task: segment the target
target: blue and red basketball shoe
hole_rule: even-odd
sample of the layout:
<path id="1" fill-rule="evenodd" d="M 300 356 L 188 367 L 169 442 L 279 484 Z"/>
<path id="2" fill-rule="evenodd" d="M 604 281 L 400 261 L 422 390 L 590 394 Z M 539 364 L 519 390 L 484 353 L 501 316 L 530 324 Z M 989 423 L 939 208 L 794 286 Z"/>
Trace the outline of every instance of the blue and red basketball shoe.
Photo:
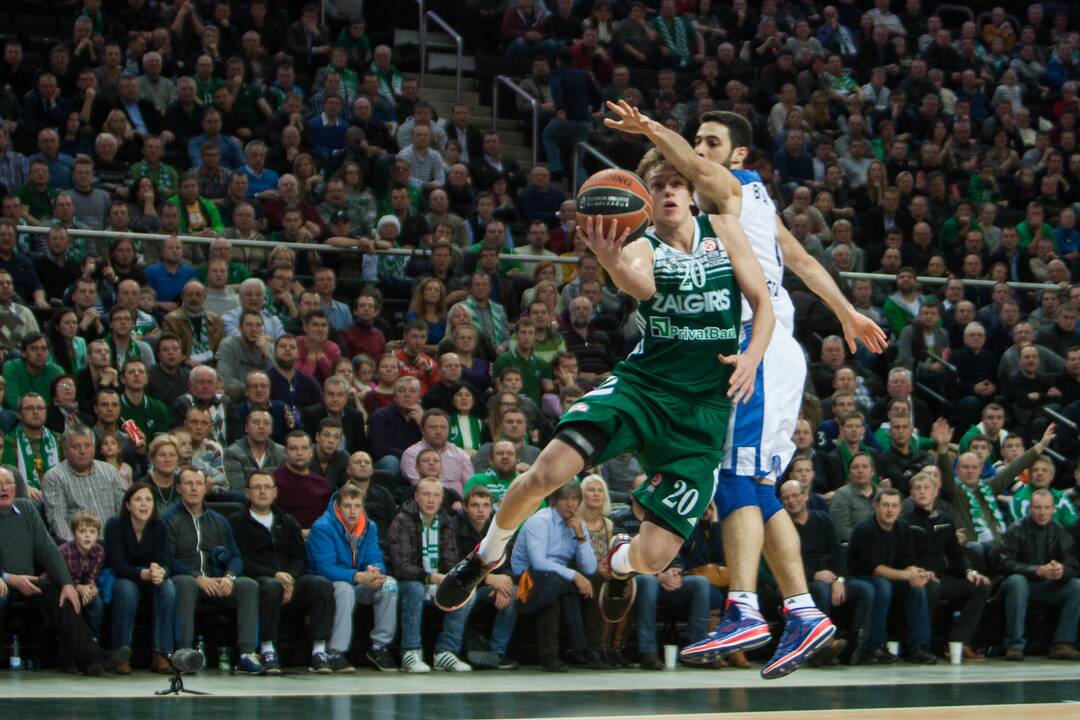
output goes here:
<path id="1" fill-rule="evenodd" d="M 784 609 L 785 625 L 778 647 L 769 662 L 762 667 L 761 674 L 764 679 L 775 679 L 783 677 L 806 665 L 814 654 L 826 645 L 837 631 L 828 617 L 815 608 L 800 608 L 798 609 Z"/>
<path id="2" fill-rule="evenodd" d="M 771 636 L 768 626 L 760 614 L 747 610 L 734 601 L 729 600 L 720 623 L 706 637 L 699 641 L 686 646 L 681 650 L 680 656 L 683 661 L 692 664 L 705 664 L 713 662 L 732 652 L 752 650 L 769 643 Z"/>

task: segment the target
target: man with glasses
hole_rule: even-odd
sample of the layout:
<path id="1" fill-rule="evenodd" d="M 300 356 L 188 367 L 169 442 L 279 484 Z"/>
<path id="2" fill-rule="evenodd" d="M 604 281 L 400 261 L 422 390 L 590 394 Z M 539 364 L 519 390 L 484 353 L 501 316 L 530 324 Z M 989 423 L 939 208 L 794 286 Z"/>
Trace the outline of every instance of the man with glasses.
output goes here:
<path id="1" fill-rule="evenodd" d="M 5 436 L 0 464 L 16 468 L 26 483 L 28 497 L 35 502 L 42 502 L 42 480 L 47 472 L 61 462 L 62 454 L 56 435 L 45 426 L 46 402 L 42 395 L 35 392 L 28 392 L 19 398 L 17 408 L 19 416 L 19 423 L 12 432 Z"/>
<path id="2" fill-rule="evenodd" d="M 326 648 L 330 636 L 334 614 L 333 584 L 325 577 L 307 573 L 306 549 L 300 526 L 292 516 L 276 507 L 277 486 L 272 473 L 262 470 L 257 470 L 248 476 L 245 492 L 248 503 L 247 511 L 230 516 L 230 523 L 248 575 L 259 584 L 259 629 L 261 661 L 268 674 L 280 674 L 280 666 L 275 646 L 282 611 L 308 613 L 310 617 L 310 631 L 313 642 L 309 671 L 326 674 L 332 672 L 334 663 Z"/>

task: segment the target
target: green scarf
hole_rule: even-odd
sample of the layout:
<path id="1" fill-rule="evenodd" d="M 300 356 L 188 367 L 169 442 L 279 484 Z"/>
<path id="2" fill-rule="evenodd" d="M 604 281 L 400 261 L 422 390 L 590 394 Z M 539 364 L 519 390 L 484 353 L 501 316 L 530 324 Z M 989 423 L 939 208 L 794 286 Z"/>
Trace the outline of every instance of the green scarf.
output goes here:
<path id="1" fill-rule="evenodd" d="M 421 526 L 422 562 L 425 573 L 431 574 L 438 572 L 439 562 L 439 518 L 437 514 L 433 519 L 430 526 L 424 524 L 422 516 L 420 518 Z"/>
<path id="2" fill-rule="evenodd" d="M 978 494 L 967 484 L 957 480 L 958 487 L 964 492 L 975 532 L 977 541 L 988 541 L 996 539 L 1006 527 L 1006 522 L 990 487 L 981 481 L 977 483 Z M 993 523 L 986 517 L 983 505 L 990 509 Z M 982 498 L 982 504 L 978 501 Z"/>
<path id="3" fill-rule="evenodd" d="M 40 443 L 41 456 L 35 455 L 31 441 L 24 433 L 20 424 L 16 427 L 14 434 L 17 445 L 17 467 L 28 485 L 37 489 L 41 489 L 41 481 L 45 473 L 60 462 L 58 447 L 52 432 L 48 428 L 43 428 Z"/>
<path id="4" fill-rule="evenodd" d="M 490 327 L 483 320 L 479 309 L 474 298 L 470 295 L 461 303 L 469 313 L 472 323 L 480 333 L 488 336 L 496 347 L 509 339 L 509 335 L 507 327 L 505 314 L 498 313 L 495 309 L 501 307 L 499 303 L 489 299 L 488 314 L 491 319 Z M 491 330 L 490 335 L 487 330 Z"/>
<path id="5" fill-rule="evenodd" d="M 451 416 L 449 442 L 464 450 L 476 450 L 480 447 L 483 428 L 481 420 L 473 415 L 460 416 L 455 411 Z"/>
<path id="6" fill-rule="evenodd" d="M 210 352 L 208 333 L 208 324 L 205 314 L 196 316 L 185 313 L 192 332 L 192 350 L 191 355 L 199 355 Z"/>
<path id="7" fill-rule="evenodd" d="M 690 57 L 689 42 L 689 23 L 685 18 L 675 17 L 670 25 L 662 18 L 658 17 L 654 19 L 654 27 L 660 35 L 664 44 L 675 51 L 681 58 L 686 59 Z"/>
<path id="8" fill-rule="evenodd" d="M 134 334 L 131 335 L 128 346 L 122 358 L 116 356 L 116 349 L 113 338 L 112 333 L 110 332 L 106 334 L 105 340 L 110 349 L 110 356 L 116 360 L 118 370 L 122 370 L 124 364 L 131 360 L 142 360 L 142 352 L 137 339 L 135 338 Z"/>
<path id="9" fill-rule="evenodd" d="M 850 464 L 853 454 L 847 447 L 845 443 L 841 439 L 838 443 L 839 454 L 842 460 L 843 468 L 843 476 L 845 480 L 848 476 Z M 874 456 L 864 441 L 860 445 L 860 451 L 872 456 Z M 872 478 L 872 483 L 877 487 L 879 479 L 875 469 Z"/>

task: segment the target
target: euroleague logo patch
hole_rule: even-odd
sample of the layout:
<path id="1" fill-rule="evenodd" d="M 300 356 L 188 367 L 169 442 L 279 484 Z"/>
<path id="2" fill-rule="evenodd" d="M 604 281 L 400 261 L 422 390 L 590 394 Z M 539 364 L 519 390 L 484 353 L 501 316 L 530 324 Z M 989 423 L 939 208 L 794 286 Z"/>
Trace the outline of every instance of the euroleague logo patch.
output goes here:
<path id="1" fill-rule="evenodd" d="M 588 404 L 584 402 L 580 402 L 572 405 L 567 409 L 567 413 L 584 412 L 588 412 L 589 408 Z"/>
<path id="2" fill-rule="evenodd" d="M 653 493 L 657 489 L 661 483 L 663 479 L 662 473 L 655 473 L 649 482 L 649 484 L 646 491 L 649 493 Z"/>
<path id="3" fill-rule="evenodd" d="M 708 253 L 716 252 L 717 248 L 716 242 L 711 239 L 707 239 L 702 242 L 702 247 L 705 252 Z"/>

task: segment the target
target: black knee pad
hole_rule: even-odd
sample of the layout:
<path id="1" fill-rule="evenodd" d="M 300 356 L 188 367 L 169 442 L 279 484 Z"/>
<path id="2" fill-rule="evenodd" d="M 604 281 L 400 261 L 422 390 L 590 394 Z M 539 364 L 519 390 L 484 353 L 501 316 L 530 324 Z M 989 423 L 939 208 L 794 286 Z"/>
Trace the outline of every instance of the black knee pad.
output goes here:
<path id="1" fill-rule="evenodd" d="M 554 437 L 574 448 L 581 456 L 586 467 L 592 467 L 606 448 L 610 438 L 604 430 L 595 424 L 587 422 L 576 422 L 559 429 Z"/>

